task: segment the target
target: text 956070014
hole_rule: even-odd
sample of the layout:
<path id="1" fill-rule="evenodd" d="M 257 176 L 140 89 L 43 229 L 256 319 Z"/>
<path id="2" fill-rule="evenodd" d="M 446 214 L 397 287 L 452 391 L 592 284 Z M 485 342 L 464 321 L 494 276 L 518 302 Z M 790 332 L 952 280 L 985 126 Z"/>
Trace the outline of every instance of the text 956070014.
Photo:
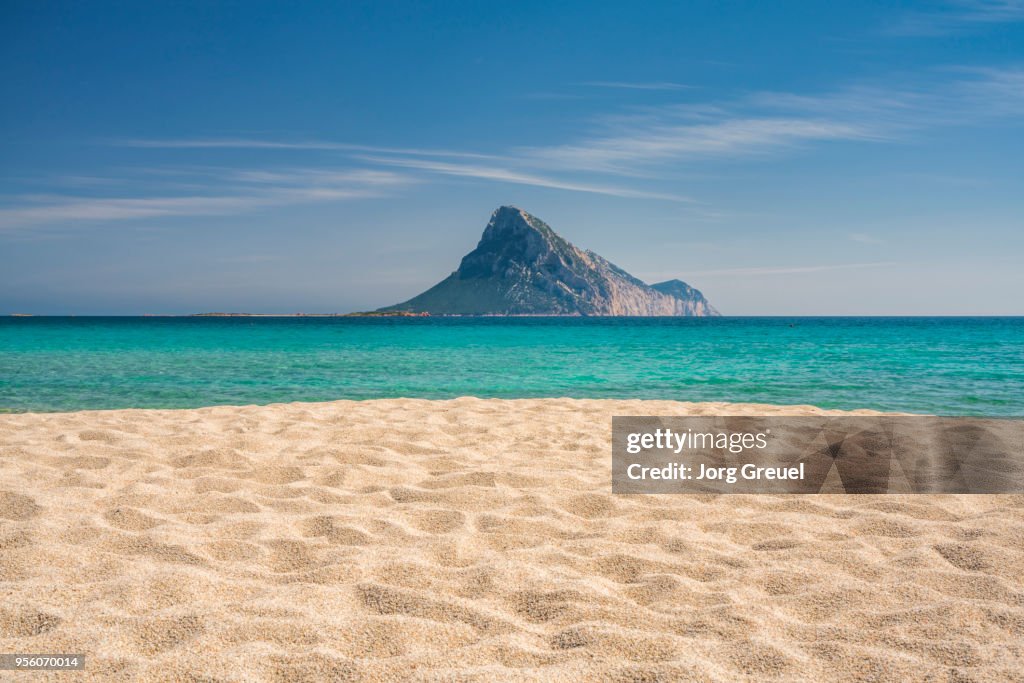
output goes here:
<path id="1" fill-rule="evenodd" d="M 0 670 L 79 670 L 84 669 L 85 661 L 85 655 L 81 654 L 27 654 L 17 653 L 15 654 L 0 654 Z"/>

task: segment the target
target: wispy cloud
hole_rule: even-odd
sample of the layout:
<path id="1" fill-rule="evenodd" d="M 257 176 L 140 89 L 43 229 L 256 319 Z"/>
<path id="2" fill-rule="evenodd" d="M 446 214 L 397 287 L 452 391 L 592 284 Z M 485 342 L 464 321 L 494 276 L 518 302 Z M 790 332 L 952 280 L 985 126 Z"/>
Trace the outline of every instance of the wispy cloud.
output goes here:
<path id="1" fill-rule="evenodd" d="M 767 92 L 754 94 L 748 99 L 753 106 L 788 112 L 798 111 L 839 121 L 854 121 L 883 139 L 899 137 L 911 131 L 930 127 L 976 125 L 997 119 L 1024 115 L 1024 66 L 1012 64 L 997 68 L 946 66 L 912 77 L 906 76 L 887 84 L 860 84 L 848 86 L 826 94 L 806 95 Z"/>
<path id="2" fill-rule="evenodd" d="M 0 210 L 0 227 L 81 218 L 93 220 L 170 215 L 192 215 L 229 212 L 282 203 L 340 200 L 380 195 L 402 184 L 428 178 L 455 177 L 628 198 L 694 203 L 689 193 L 676 191 L 681 172 L 700 173 L 708 161 L 762 158 L 839 142 L 890 142 L 904 140 L 925 129 L 945 126 L 976 125 L 996 118 L 1024 116 L 1024 67 L 1014 65 L 1001 68 L 948 68 L 890 78 L 887 82 L 859 83 L 819 93 L 759 92 L 741 94 L 729 99 L 623 108 L 592 119 L 583 133 L 565 141 L 543 146 L 519 146 L 493 153 L 462 149 L 368 145 L 326 140 L 265 139 L 245 137 L 117 140 L 112 144 L 143 149 L 236 149 L 310 153 L 305 159 L 317 161 L 302 169 L 219 170 L 207 197 L 204 184 L 188 186 L 186 177 L 177 179 L 177 197 L 132 197 L 105 199 L 64 199 Z M 595 87 L 678 90 L 681 83 L 596 81 L 587 84 Z M 365 167 L 356 169 L 334 168 L 341 161 Z M 1000 10 L 1012 14 L 1013 3 Z M 400 175 L 387 168 L 405 169 Z"/>
<path id="3" fill-rule="evenodd" d="M 318 140 L 294 141 L 246 138 L 140 139 L 118 140 L 114 144 L 144 148 L 205 148 L 328 151 L 442 159 L 486 160 L 533 168 L 569 168 L 588 171 L 623 172 L 629 165 L 719 157 L 742 157 L 791 148 L 806 143 L 840 140 L 886 140 L 915 127 L 971 123 L 986 117 L 1024 114 L 1024 68 L 1015 65 L 1002 68 L 946 68 L 888 83 L 856 84 L 823 93 L 755 92 L 726 101 L 651 106 L 601 117 L 595 131 L 574 141 L 541 147 L 521 147 L 495 154 L 466 150 L 377 146 Z M 685 87 L 674 83 L 638 83 L 593 81 L 587 85 L 644 89 Z"/>
<path id="4" fill-rule="evenodd" d="M 380 195 L 385 190 L 414 182 L 409 176 L 379 169 L 350 169 L 342 170 L 307 168 L 282 170 L 244 170 L 227 172 L 224 176 L 226 180 L 246 184 L 262 186 L 260 192 L 266 187 L 272 197 L 288 201 L 306 199 L 342 199 Z"/>
<path id="5" fill-rule="evenodd" d="M 231 149 L 276 150 L 353 152 L 388 153 L 422 156 L 492 159 L 492 155 L 457 150 L 387 147 L 328 141 L 289 141 L 269 139 L 241 138 L 194 138 L 192 139 L 117 139 L 108 142 L 117 146 L 156 149 Z"/>
<path id="6" fill-rule="evenodd" d="M 972 103 L 983 108 L 983 113 L 989 117 L 1024 116 L 1024 65 L 1007 68 L 965 68 L 956 70 L 966 75 L 966 78 L 958 82 L 948 104 L 954 108 L 954 116 L 960 113 L 965 105 L 969 107 Z M 955 108 L 959 102 L 960 109 Z"/>
<path id="7" fill-rule="evenodd" d="M 534 92 L 524 94 L 523 98 L 528 100 L 547 101 L 564 101 L 585 99 L 585 96 L 577 93 L 555 92 Z"/>
<path id="8" fill-rule="evenodd" d="M 635 90 L 658 91 L 676 91 L 688 89 L 694 87 L 688 85 L 672 82 L 633 82 L 611 81 L 589 81 L 578 84 L 583 86 L 601 88 Z"/>
<path id="9" fill-rule="evenodd" d="M 896 262 L 884 261 L 880 262 L 837 264 L 830 264 L 799 266 L 777 266 L 733 268 L 699 271 L 687 271 L 690 276 L 768 276 L 811 273 L 827 271 L 883 267 L 900 265 Z"/>
<path id="10" fill-rule="evenodd" d="M 504 182 L 580 192 L 632 198 L 654 199 L 681 202 L 693 202 L 691 198 L 679 195 L 646 191 L 611 185 L 594 184 L 570 181 L 512 170 L 505 168 L 393 157 L 361 157 L 367 161 L 446 175 Z"/>
<path id="11" fill-rule="evenodd" d="M 389 188 L 413 182 L 408 176 L 374 169 L 362 169 L 335 171 L 300 169 L 289 172 L 243 171 L 224 172 L 219 177 L 220 193 L 184 196 L 106 197 L 87 197 L 64 195 L 27 195 L 11 198 L 6 206 L 0 209 L 0 231 L 32 226 L 52 224 L 66 225 L 84 222 L 129 220 L 171 216 L 207 216 L 243 213 L 267 207 L 308 202 L 352 200 L 384 196 Z"/>
<path id="12" fill-rule="evenodd" d="M 255 197 L 211 196 L 207 197 L 117 198 L 75 199 L 63 196 L 54 196 L 39 205 L 0 209 L 0 229 L 5 229 L 45 223 L 62 223 L 84 221 L 103 221 L 147 218 L 160 216 L 213 215 L 236 212 L 241 209 L 265 205 L 265 200 Z"/>
<path id="13" fill-rule="evenodd" d="M 892 35 L 909 36 L 937 36 L 953 34 L 987 25 L 1010 23 L 1024 21 L 1024 0 L 952 0 L 938 3 L 931 10 L 907 12 L 885 27 L 885 32 Z"/>
<path id="14" fill-rule="evenodd" d="M 853 139 L 866 139 L 875 137 L 870 130 L 855 124 L 818 119 L 778 118 L 737 118 L 713 123 L 640 125 L 622 130 L 619 134 L 592 138 L 576 143 L 543 148 L 523 149 L 524 155 L 538 163 L 548 164 L 558 168 L 612 172 L 624 172 L 637 165 L 674 161 L 698 160 L 703 158 L 748 156 L 783 147 L 790 147 L 802 142 Z"/>
<path id="15" fill-rule="evenodd" d="M 539 168 L 636 175 L 646 168 L 711 160 L 762 156 L 816 144 L 841 141 L 872 142 L 894 141 L 907 138 L 912 132 L 935 126 L 975 125 L 998 117 L 1024 116 L 1024 68 L 1013 66 L 987 69 L 948 68 L 887 84 L 857 84 L 822 93 L 756 92 L 726 102 L 645 107 L 632 114 L 606 118 L 595 132 L 567 144 L 516 149 L 523 162 Z"/>
<path id="16" fill-rule="evenodd" d="M 753 108 L 767 113 L 786 112 L 806 117 L 826 117 L 830 120 L 855 121 L 862 127 L 876 131 L 904 121 L 929 105 L 930 100 L 936 96 L 935 86 L 922 86 L 912 87 L 905 84 L 891 84 L 858 84 L 845 86 L 826 93 L 804 94 L 770 91 L 757 92 L 747 96 L 740 106 Z"/>
<path id="17" fill-rule="evenodd" d="M 886 243 L 882 239 L 872 235 L 864 233 L 852 233 L 847 237 L 852 241 L 862 244 L 875 245 L 880 245 Z"/>

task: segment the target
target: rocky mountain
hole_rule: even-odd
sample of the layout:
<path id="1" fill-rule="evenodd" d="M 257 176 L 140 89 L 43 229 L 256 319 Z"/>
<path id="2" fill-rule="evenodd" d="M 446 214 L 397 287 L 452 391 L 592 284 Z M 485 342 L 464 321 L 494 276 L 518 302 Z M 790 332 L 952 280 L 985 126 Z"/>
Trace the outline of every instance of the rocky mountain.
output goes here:
<path id="1" fill-rule="evenodd" d="M 651 288 L 663 293 L 680 299 L 687 300 L 695 298 L 703 299 L 702 293 L 686 283 L 678 279 L 670 280 L 650 285 Z"/>
<path id="2" fill-rule="evenodd" d="M 433 315 L 572 315 L 595 316 L 714 316 L 719 314 L 699 291 L 679 280 L 648 285 L 593 252 L 579 249 L 561 237 L 541 220 L 518 208 L 504 205 L 494 212 L 476 248 L 464 257 L 458 269 L 435 286 L 405 302 L 378 310 L 382 313 L 427 313 Z"/>

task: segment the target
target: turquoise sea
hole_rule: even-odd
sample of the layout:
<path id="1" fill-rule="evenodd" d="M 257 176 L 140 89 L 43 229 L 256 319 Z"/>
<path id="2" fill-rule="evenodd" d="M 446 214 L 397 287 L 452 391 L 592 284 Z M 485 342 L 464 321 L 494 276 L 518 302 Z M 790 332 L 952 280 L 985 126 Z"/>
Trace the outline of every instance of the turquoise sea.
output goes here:
<path id="1" fill-rule="evenodd" d="M 1024 318 L 202 318 L 7 318 L 0 318 L 0 411 L 53 411 L 137 407 L 157 408 L 394 397 L 603 397 L 811 404 L 829 408 L 868 408 L 949 415 L 1024 416 Z"/>

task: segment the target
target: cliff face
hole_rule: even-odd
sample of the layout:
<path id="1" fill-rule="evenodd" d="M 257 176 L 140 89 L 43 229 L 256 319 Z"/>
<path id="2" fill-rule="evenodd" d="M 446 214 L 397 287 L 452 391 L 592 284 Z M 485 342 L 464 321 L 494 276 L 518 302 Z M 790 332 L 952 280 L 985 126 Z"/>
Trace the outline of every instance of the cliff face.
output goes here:
<path id="1" fill-rule="evenodd" d="M 384 312 L 397 311 L 422 312 L 438 315 L 574 315 L 597 316 L 705 316 L 718 314 L 699 291 L 676 279 L 650 287 L 595 253 L 577 248 L 555 233 L 546 223 L 515 207 L 503 206 L 494 212 L 477 247 L 463 258 L 458 270 L 430 289 L 403 303 L 379 310 Z"/>

